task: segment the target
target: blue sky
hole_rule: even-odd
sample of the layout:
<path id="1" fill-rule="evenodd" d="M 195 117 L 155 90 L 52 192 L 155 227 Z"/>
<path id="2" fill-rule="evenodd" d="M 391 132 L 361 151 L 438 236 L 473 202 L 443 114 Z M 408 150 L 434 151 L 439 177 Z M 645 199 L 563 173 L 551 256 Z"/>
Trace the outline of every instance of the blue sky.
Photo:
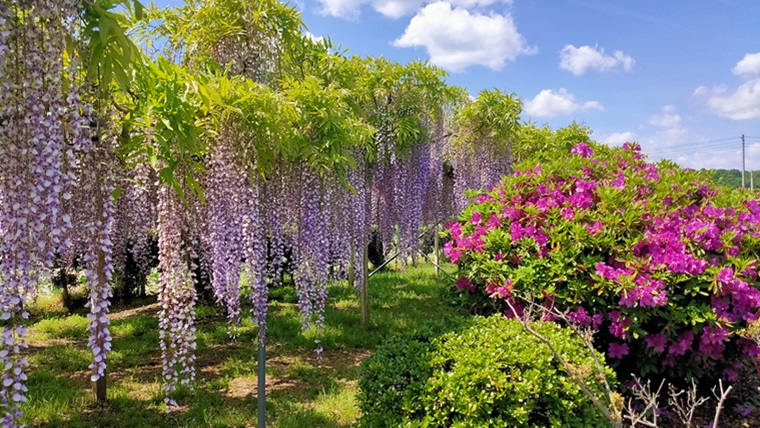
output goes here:
<path id="1" fill-rule="evenodd" d="M 694 168 L 741 168 L 740 134 L 747 135 L 747 168 L 760 169 L 760 1 L 756 0 L 438 0 L 296 0 L 309 32 L 316 37 L 328 37 L 354 55 L 381 55 L 396 61 L 427 60 L 449 71 L 448 82 L 466 87 L 472 94 L 493 87 L 517 94 L 524 102 L 523 118 L 560 128 L 574 120 L 592 127 L 596 140 L 618 145 L 628 140 L 638 141 L 654 160 L 665 157 Z M 158 0 L 157 5 L 181 5 L 181 0 Z"/>

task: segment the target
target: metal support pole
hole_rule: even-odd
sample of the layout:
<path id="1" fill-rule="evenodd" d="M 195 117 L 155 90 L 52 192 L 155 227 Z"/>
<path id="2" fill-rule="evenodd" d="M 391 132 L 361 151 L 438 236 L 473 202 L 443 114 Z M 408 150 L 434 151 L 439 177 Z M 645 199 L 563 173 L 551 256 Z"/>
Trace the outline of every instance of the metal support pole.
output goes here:
<path id="1" fill-rule="evenodd" d="M 361 324 L 364 328 L 368 327 L 369 321 L 369 298 L 368 294 L 369 276 L 368 272 L 369 270 L 369 264 L 368 251 L 366 248 L 364 251 L 362 267 L 363 271 L 361 288 L 360 293 L 361 319 Z"/>
<path id="2" fill-rule="evenodd" d="M 745 137 L 743 133 L 741 137 L 742 143 L 742 188 L 746 188 L 745 183 Z"/>
<path id="3" fill-rule="evenodd" d="M 440 232 L 440 225 L 436 225 L 434 237 L 434 246 L 433 261 L 435 274 L 438 275 L 439 273 L 439 264 L 440 242 L 439 234 Z"/>
<path id="4" fill-rule="evenodd" d="M 258 395 L 257 399 L 258 407 L 257 415 L 258 419 L 258 428 L 266 428 L 266 349 L 265 340 L 260 335 L 259 339 L 258 366 Z M 265 328 L 265 325 L 259 324 L 259 329 Z"/>
<path id="5" fill-rule="evenodd" d="M 350 250 L 350 256 L 348 265 L 347 270 L 347 282 L 349 287 L 355 287 L 355 249 L 353 245 L 351 245 Z"/>
<path id="6" fill-rule="evenodd" d="M 450 274 L 444 269 L 435 262 L 430 260 L 427 255 L 426 255 L 420 250 L 418 250 L 418 253 L 427 261 L 433 264 L 437 269 L 438 270 L 451 279 L 455 281 L 458 279 L 456 278 Z"/>

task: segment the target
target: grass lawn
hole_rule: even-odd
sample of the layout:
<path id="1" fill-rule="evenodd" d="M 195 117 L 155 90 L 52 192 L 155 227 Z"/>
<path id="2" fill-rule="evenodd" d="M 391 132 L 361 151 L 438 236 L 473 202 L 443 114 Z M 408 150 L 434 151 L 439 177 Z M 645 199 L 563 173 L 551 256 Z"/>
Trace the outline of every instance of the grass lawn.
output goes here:
<path id="1" fill-rule="evenodd" d="M 164 411 L 161 384 L 161 363 L 158 335 L 157 306 L 153 300 L 128 308 L 112 308 L 113 349 L 108 356 L 108 404 L 101 407 L 93 404 L 89 378 L 91 353 L 87 345 L 88 331 L 86 313 L 70 315 L 64 313 L 53 299 L 39 299 L 30 331 L 28 401 L 23 408 L 27 427 L 256 427 L 256 330 L 249 320 L 244 321 L 237 341 L 229 340 L 223 310 L 201 305 L 196 310 L 198 330 L 196 391 L 180 391 L 177 397 L 182 409 L 167 415 Z M 456 314 L 456 309 L 446 304 L 440 293 L 452 283 L 445 275 L 435 276 L 431 266 L 425 265 L 402 272 L 389 272 L 375 275 L 370 281 L 371 326 L 365 329 L 360 326 L 360 314 L 355 290 L 342 283 L 329 286 L 323 358 L 320 362 L 314 352 L 314 331 L 302 332 L 293 287 L 284 287 L 272 290 L 268 316 L 267 407 L 268 427 L 348 427 L 359 417 L 356 398 L 360 364 L 385 338 L 434 318 Z"/>

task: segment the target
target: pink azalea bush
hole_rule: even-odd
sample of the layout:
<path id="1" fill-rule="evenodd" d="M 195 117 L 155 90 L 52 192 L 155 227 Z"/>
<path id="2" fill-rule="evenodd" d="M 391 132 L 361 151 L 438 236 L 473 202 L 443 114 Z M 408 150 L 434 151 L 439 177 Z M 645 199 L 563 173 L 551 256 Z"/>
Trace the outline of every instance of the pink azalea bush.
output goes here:
<path id="1" fill-rule="evenodd" d="M 519 169 L 488 192 L 480 195 L 448 229 L 451 239 L 443 249 L 453 263 L 458 263 L 462 277 L 457 284 L 460 293 L 484 294 L 501 301 L 510 301 L 519 314 L 526 296 L 547 306 L 569 311 L 569 321 L 598 331 L 596 344 L 616 366 L 644 374 L 656 372 L 674 376 L 716 374 L 726 379 L 739 356 L 756 357 L 760 352 L 757 345 L 734 334 L 759 316 L 760 296 L 757 259 L 760 246 L 760 206 L 756 193 L 730 192 L 711 185 L 707 177 L 667 162 L 647 163 L 636 143 L 614 148 L 581 142 L 554 162 Z"/>

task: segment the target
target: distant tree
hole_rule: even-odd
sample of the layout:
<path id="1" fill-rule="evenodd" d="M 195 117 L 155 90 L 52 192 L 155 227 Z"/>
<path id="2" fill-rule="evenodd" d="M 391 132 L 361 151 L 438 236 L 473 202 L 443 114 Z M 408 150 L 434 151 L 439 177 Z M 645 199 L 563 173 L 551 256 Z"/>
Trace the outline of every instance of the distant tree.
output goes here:
<path id="1" fill-rule="evenodd" d="M 733 169 L 728 170 L 724 169 L 711 170 L 707 170 L 708 173 L 712 172 L 713 181 L 719 186 L 731 188 L 733 189 L 740 188 L 742 183 L 741 170 Z M 745 174 L 745 183 L 746 187 L 750 187 L 750 176 L 751 172 L 748 170 Z M 760 171 L 754 171 L 754 175 L 760 176 Z"/>

